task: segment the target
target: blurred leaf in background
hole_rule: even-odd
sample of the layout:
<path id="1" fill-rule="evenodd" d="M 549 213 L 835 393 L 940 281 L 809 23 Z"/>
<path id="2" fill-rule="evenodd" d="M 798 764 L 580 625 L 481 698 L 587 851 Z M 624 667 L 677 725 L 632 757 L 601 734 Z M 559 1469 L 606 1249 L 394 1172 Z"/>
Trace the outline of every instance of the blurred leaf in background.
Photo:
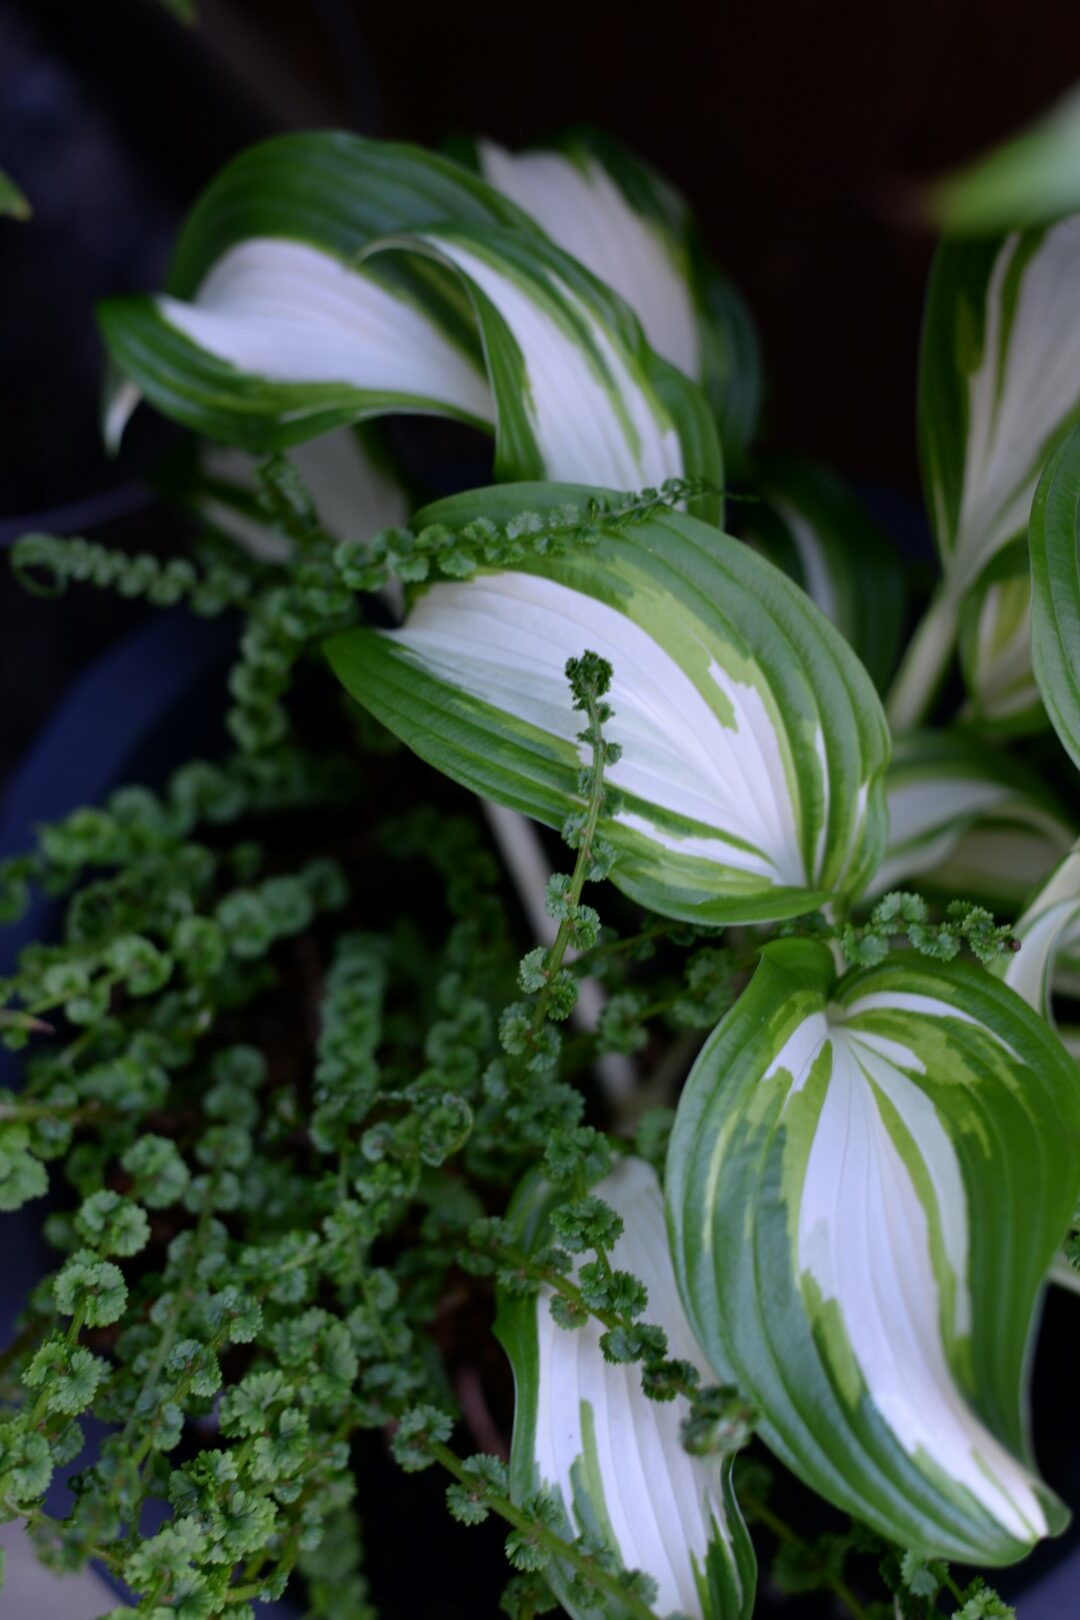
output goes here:
<path id="1" fill-rule="evenodd" d="M 955 171 L 930 187 L 924 202 L 931 221 L 951 234 L 985 234 L 1043 224 L 1080 208 L 1080 87 L 1061 99 L 1047 115 L 972 164 Z"/>
<path id="2" fill-rule="evenodd" d="M 20 188 L 5 171 L 0 170 L 0 215 L 9 216 L 19 220 L 28 220 L 32 214 L 32 209 L 28 199 Z"/>

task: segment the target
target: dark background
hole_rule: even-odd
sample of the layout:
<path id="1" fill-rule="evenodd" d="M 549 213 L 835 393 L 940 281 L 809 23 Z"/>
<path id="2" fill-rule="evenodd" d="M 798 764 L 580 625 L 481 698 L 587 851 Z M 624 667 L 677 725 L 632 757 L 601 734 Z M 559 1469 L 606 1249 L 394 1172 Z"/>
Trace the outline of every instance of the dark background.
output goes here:
<path id="1" fill-rule="evenodd" d="M 183 29 L 157 0 L 0 0 L 0 164 L 24 186 L 36 210 L 29 225 L 0 220 L 0 422 L 0 539 L 26 526 L 79 530 L 116 511 L 129 515 L 94 533 L 131 546 L 183 545 L 175 520 L 146 503 L 138 482 L 166 435 L 142 412 L 119 464 L 108 463 L 97 443 L 100 356 L 91 313 L 98 296 L 159 285 L 177 220 L 218 166 L 242 145 L 279 129 L 332 125 L 430 143 L 463 129 L 519 145 L 571 121 L 604 125 L 667 173 L 692 200 L 710 248 L 743 290 L 761 327 L 768 374 L 767 437 L 775 446 L 814 454 L 848 474 L 918 494 L 912 412 L 918 328 L 931 240 L 909 217 L 910 182 L 940 172 L 1010 132 L 1080 77 L 1080 14 L 1074 0 L 800 0 L 703 5 L 675 0 L 648 9 L 608 0 L 509 6 L 506 1 L 202 0 L 200 28 Z M 83 590 L 58 603 L 31 603 L 0 575 L 0 781 L 77 669 L 143 612 Z"/>

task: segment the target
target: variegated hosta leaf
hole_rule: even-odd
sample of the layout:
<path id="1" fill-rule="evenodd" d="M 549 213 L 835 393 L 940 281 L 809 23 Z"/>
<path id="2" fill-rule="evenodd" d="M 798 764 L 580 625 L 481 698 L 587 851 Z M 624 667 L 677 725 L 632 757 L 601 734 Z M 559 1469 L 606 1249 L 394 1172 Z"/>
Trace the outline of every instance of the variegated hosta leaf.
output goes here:
<path id="1" fill-rule="evenodd" d="M 921 887 L 1001 906 L 1019 905 L 1070 847 L 1076 831 L 1043 781 L 1019 761 L 996 751 L 962 730 L 914 732 L 897 739 L 885 782 L 890 828 L 885 858 L 866 889 L 869 899 L 917 878 Z"/>
<path id="2" fill-rule="evenodd" d="M 652 351 L 627 306 L 548 241 L 524 214 L 467 170 L 428 153 L 339 135 L 281 137 L 245 154 L 222 173 L 197 205 L 180 240 L 168 291 L 160 296 L 112 300 L 101 307 L 101 323 L 114 363 L 127 381 L 108 417 L 115 436 L 141 390 L 158 408 L 208 437 L 259 450 L 287 447 L 342 425 L 390 412 L 425 412 L 455 417 L 496 432 L 498 476 L 578 477 L 628 488 L 684 473 L 721 480 L 716 430 L 701 391 Z M 371 254 L 374 243 L 406 235 L 417 252 Z"/>
<path id="3" fill-rule="evenodd" d="M 740 460 L 756 428 L 761 396 L 761 360 L 756 332 L 742 299 L 700 251 L 693 220 L 685 201 L 670 185 L 611 138 L 591 132 L 575 132 L 555 146 L 512 153 L 488 140 L 476 143 L 476 165 L 490 184 L 527 212 L 555 242 L 618 293 L 637 314 L 653 349 L 683 372 L 701 381 L 717 414 L 726 461 L 731 465 Z"/>
<path id="4" fill-rule="evenodd" d="M 1055 1022 L 1053 1000 L 1058 959 L 1080 949 L 1080 845 L 1077 845 L 1055 870 L 1026 908 L 1012 931 L 1022 947 L 1014 954 L 993 964 L 997 974 L 1031 1006 L 1041 1013 L 1052 1026 Z"/>
<path id="5" fill-rule="evenodd" d="M 163 296 L 109 299 L 98 312 L 113 362 L 158 408 L 208 436 L 262 450 L 287 446 L 406 400 L 491 422 L 491 404 L 478 347 L 441 288 L 427 289 L 427 299 L 398 275 L 356 270 L 357 254 L 384 233 L 446 221 L 529 225 L 514 207 L 456 164 L 423 151 L 343 134 L 308 133 L 275 138 L 245 151 L 224 168 L 195 204 L 181 233 Z M 114 436 L 124 426 L 122 409 L 112 423 Z M 137 397 L 128 385 L 126 407 Z"/>
<path id="6" fill-rule="evenodd" d="M 1036 495 L 1029 533 L 1033 591 L 1032 614 L 1032 648 L 1035 673 L 1051 722 L 1074 762 L 1080 769 L 1080 427 L 1070 433 L 1050 461 Z"/>
<path id="7" fill-rule="evenodd" d="M 356 429 L 343 428 L 294 447 L 289 454 L 313 500 L 322 527 L 336 539 L 366 539 L 381 529 L 404 524 L 409 513 L 404 490 L 380 458 L 373 454 Z M 188 494 L 189 502 L 205 520 L 265 561 L 283 561 L 291 554 L 291 542 L 271 527 L 256 500 L 251 458 L 245 452 L 210 444 L 202 447 L 198 473 Z"/>
<path id="8" fill-rule="evenodd" d="M 624 752 L 608 774 L 624 805 L 602 828 L 619 855 L 612 878 L 625 892 L 662 914 L 706 921 L 749 920 L 797 914 L 839 892 L 857 893 L 877 865 L 883 842 L 882 776 L 888 751 L 886 727 L 872 683 L 845 642 L 799 589 L 748 547 L 689 517 L 660 507 L 628 524 L 598 524 L 588 546 L 579 540 L 555 555 L 543 545 L 544 525 L 568 524 L 567 507 L 583 513 L 590 491 L 569 486 L 519 485 L 480 491 L 439 503 L 415 519 L 458 531 L 477 518 L 524 538 L 520 563 L 464 581 L 438 582 L 421 592 L 401 631 L 351 631 L 329 642 L 328 657 L 350 693 L 429 762 L 480 794 L 556 826 L 580 806 L 578 772 L 588 752 L 565 676 L 566 661 L 590 649 L 611 663 L 613 718 L 605 732 Z"/>
<path id="9" fill-rule="evenodd" d="M 1080 410 L 1080 216 L 1050 226 L 992 241 L 947 240 L 939 249 L 931 279 L 923 330 L 919 396 L 919 432 L 924 484 L 945 572 L 944 581 L 907 650 L 889 699 L 889 718 L 898 730 L 921 722 L 946 670 L 963 619 L 970 669 L 972 608 L 964 600 L 999 554 L 1025 534 L 1036 484 L 1049 455 Z M 975 706 L 984 706 L 984 696 L 1024 687 L 1015 660 L 1023 655 L 1009 632 L 1016 613 L 1012 603 L 1002 625 L 985 627 Z M 1003 670 L 987 666 L 986 660 L 1002 638 Z"/>
<path id="10" fill-rule="evenodd" d="M 921 449 L 930 507 L 952 594 L 958 599 L 1005 544 L 1025 534 L 1036 485 L 1048 456 L 1080 410 L 1080 216 L 988 244 L 946 241 L 938 251 L 930 286 L 923 340 L 919 408 Z"/>
<path id="11" fill-rule="evenodd" d="M 894 550 L 858 500 L 835 475 L 808 462 L 778 457 L 765 460 L 758 472 L 763 503 L 747 506 L 743 536 L 799 583 L 851 643 L 879 687 L 884 685 L 895 663 L 904 616 L 906 587 L 903 572 Z"/>
<path id="12" fill-rule="evenodd" d="M 997 555 L 963 603 L 960 619 L 960 651 L 965 683 L 969 696 L 962 718 L 976 722 L 981 729 L 1006 737 L 1046 729 L 1047 716 L 1033 671 L 1031 652 L 1031 579 L 1026 538 L 1009 544 Z"/>
<path id="13" fill-rule="evenodd" d="M 575 137 L 557 149 L 533 149 L 515 154 L 488 140 L 477 143 L 478 168 L 489 183 L 530 215 L 548 236 L 622 296 L 637 313 L 654 349 L 689 375 L 699 375 L 702 357 L 687 253 L 682 242 L 681 200 L 654 175 L 624 154 L 629 170 L 639 182 L 633 199 L 598 153 Z"/>
<path id="14" fill-rule="evenodd" d="M 763 1413 L 760 1432 L 781 1459 L 818 1492 L 904 1546 L 965 1562 L 1002 1564 L 1022 1557 L 1038 1538 L 1061 1529 L 1067 1513 L 1035 1474 L 1029 1450 L 1024 1389 L 1031 1327 L 1046 1271 L 1071 1217 L 1080 1183 L 1080 1094 L 1074 1065 L 1044 1021 L 982 968 L 903 955 L 837 981 L 828 949 L 810 940 L 768 945 L 751 985 L 702 1050 L 680 1102 L 668 1161 L 667 1197 L 676 1269 L 692 1326 L 718 1377 L 735 1382 Z"/>
<path id="15" fill-rule="evenodd" d="M 692 1620 L 749 1620 L 754 1605 L 755 1556 L 731 1487 L 731 1461 L 689 1456 L 678 1434 L 686 1402 L 656 1402 L 643 1395 L 639 1365 L 606 1361 L 600 1348 L 601 1327 L 593 1320 L 573 1331 L 557 1326 L 550 1313 L 550 1288 L 535 1296 L 501 1295 L 496 1331 L 513 1365 L 516 1392 L 510 1491 L 518 1502 L 546 1486 L 562 1501 L 564 1535 L 601 1537 L 625 1569 L 643 1569 L 658 1585 L 652 1606 L 658 1615 L 678 1612 Z M 668 1245 L 661 1192 L 655 1172 L 643 1160 L 627 1158 L 594 1190 L 623 1217 L 625 1231 L 612 1250 L 613 1263 L 644 1281 L 648 1292 L 647 1318 L 667 1331 L 670 1353 L 706 1371 L 678 1295 Z M 541 1181 L 524 1186 L 510 1211 L 529 1250 L 550 1238 L 545 1219 L 553 1196 Z M 616 1605 L 581 1601 L 569 1588 L 566 1571 L 556 1564 L 544 1570 L 558 1598 L 574 1620 L 596 1620 L 621 1612 Z"/>
<path id="16" fill-rule="evenodd" d="M 475 311 L 495 395 L 497 478 L 554 477 L 626 489 L 657 484 L 690 470 L 720 480 L 719 446 L 701 393 L 649 348 L 632 313 L 577 262 L 540 236 L 502 230 L 441 228 L 412 236 L 385 238 L 365 262 L 377 265 L 390 250 L 436 262 L 460 275 Z"/>

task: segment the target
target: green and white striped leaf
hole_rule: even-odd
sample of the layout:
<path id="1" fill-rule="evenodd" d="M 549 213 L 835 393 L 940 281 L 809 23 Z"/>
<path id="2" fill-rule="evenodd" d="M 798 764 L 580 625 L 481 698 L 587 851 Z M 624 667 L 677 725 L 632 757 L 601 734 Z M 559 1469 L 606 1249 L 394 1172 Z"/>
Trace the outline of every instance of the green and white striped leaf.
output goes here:
<path id="1" fill-rule="evenodd" d="M 1054 995 L 1059 960 L 1066 962 L 1080 950 L 1080 845 L 1077 845 L 1061 862 L 1025 909 L 1014 928 L 1014 935 L 1021 942 L 1019 951 L 1007 958 L 994 963 L 994 972 L 1055 1028 Z"/>
<path id="2" fill-rule="evenodd" d="M 98 314 L 114 366 L 129 383 L 111 416 L 114 439 L 140 390 L 161 410 L 207 436 L 258 451 L 281 448 L 387 408 L 437 409 L 489 424 L 493 414 L 480 352 L 452 288 L 416 288 L 399 274 L 358 269 L 356 256 L 383 234 L 448 221 L 529 225 L 509 204 L 456 164 L 417 149 L 341 134 L 309 133 L 274 138 L 241 154 L 223 169 L 195 204 L 180 235 L 164 295 L 107 300 Z"/>
<path id="3" fill-rule="evenodd" d="M 581 805 L 578 777 L 587 752 L 564 672 L 567 659 L 590 649 L 608 660 L 614 672 L 608 733 L 624 752 L 609 774 L 624 803 L 602 828 L 619 855 L 612 880 L 642 904 L 665 915 L 714 922 L 788 916 L 865 885 L 880 858 L 884 837 L 882 779 L 889 746 L 883 715 L 871 682 L 844 640 L 797 587 L 748 547 L 683 514 L 656 507 L 630 524 L 596 524 L 592 541 L 551 553 L 543 530 L 587 509 L 588 489 L 524 484 L 481 491 L 438 503 L 415 519 L 458 531 L 478 519 L 531 540 L 514 568 L 431 585 L 419 595 L 401 631 L 350 631 L 327 644 L 328 657 L 349 692 L 425 759 L 472 790 L 556 827 Z"/>
<path id="4" fill-rule="evenodd" d="M 627 306 L 545 238 L 528 218 L 465 169 L 427 153 L 338 134 L 283 137 L 251 150 L 226 169 L 197 205 L 181 238 L 166 294 L 108 301 L 99 314 L 113 363 L 127 382 L 115 395 L 107 420 L 114 439 L 141 391 L 161 410 L 205 436 L 257 451 L 283 448 L 352 422 L 393 412 L 435 413 L 495 431 L 498 477 L 571 477 L 631 487 L 686 473 L 721 482 L 720 445 L 702 392 L 652 351 Z"/>
<path id="5" fill-rule="evenodd" d="M 997 751 L 963 730 L 921 731 L 897 739 L 885 782 L 890 828 L 885 858 L 868 886 L 866 898 L 873 898 L 917 878 L 922 889 L 1010 908 L 1020 905 L 1071 845 L 1077 832 L 1044 782 L 1018 760 Z"/>
<path id="6" fill-rule="evenodd" d="M 638 315 L 653 348 L 690 377 L 700 375 L 702 356 L 688 254 L 684 245 L 686 205 L 653 173 L 624 153 L 621 180 L 591 145 L 573 136 L 559 147 L 513 153 L 489 140 L 477 142 L 477 165 L 487 182 L 529 214 L 547 235 L 625 299 Z"/>
<path id="7" fill-rule="evenodd" d="M 829 951 L 816 941 L 770 944 L 747 991 L 704 1047 L 681 1098 L 668 1159 L 667 1196 L 675 1265 L 691 1324 L 718 1377 L 735 1382 L 763 1414 L 758 1430 L 777 1455 L 814 1489 L 890 1539 L 925 1554 L 996 1566 L 1021 1558 L 1041 1536 L 1060 1531 L 1068 1513 L 1037 1477 L 1030 1455 L 1025 1392 L 1032 1328 L 1044 1279 L 1080 1192 L 1080 1092 L 1073 1063 L 1045 1022 L 984 969 L 903 955 L 837 981 Z"/>
<path id="8" fill-rule="evenodd" d="M 1051 722 L 1074 763 L 1080 768 L 1080 427 L 1072 431 L 1053 456 L 1040 483 L 1033 507 L 1029 534 L 1032 576 L 1032 649 L 1035 674 Z"/>
<path id="9" fill-rule="evenodd" d="M 944 580 L 907 650 L 889 700 L 890 721 L 901 731 L 921 722 L 943 676 L 964 617 L 968 647 L 965 668 L 971 667 L 971 615 L 964 600 L 1007 546 L 1024 539 L 1037 482 L 1052 450 L 1080 414 L 1080 216 L 994 241 L 947 240 L 939 247 L 930 281 L 922 338 L 919 396 L 919 439 L 927 501 L 944 567 Z M 1026 709 L 1016 636 L 1017 602 L 992 602 L 1003 621 L 985 625 L 974 703 L 978 710 L 1002 693 Z M 991 654 L 1004 660 L 1001 670 L 985 661 Z"/>
<path id="10" fill-rule="evenodd" d="M 657 1583 L 656 1614 L 677 1612 L 691 1620 L 748 1620 L 753 1610 L 756 1570 L 754 1553 L 731 1487 L 731 1460 L 690 1457 L 679 1440 L 685 1401 L 656 1402 L 643 1395 L 639 1365 L 606 1362 L 600 1347 L 601 1328 L 593 1319 L 574 1331 L 559 1327 L 550 1315 L 550 1288 L 535 1296 L 501 1294 L 496 1331 L 513 1365 L 516 1395 L 511 1464 L 511 1495 L 520 1502 L 545 1486 L 562 1502 L 564 1534 L 599 1536 L 626 1569 L 642 1569 Z M 631 1271 L 648 1289 L 647 1319 L 666 1330 L 671 1354 L 706 1370 L 678 1295 L 668 1245 L 661 1190 L 654 1170 L 640 1159 L 627 1158 L 594 1190 L 624 1218 L 624 1233 L 611 1251 L 615 1267 Z M 534 1179 L 522 1189 L 510 1211 L 528 1250 L 551 1240 L 547 1226 L 552 1190 Z M 566 1571 L 556 1564 L 544 1570 L 557 1596 L 574 1620 L 597 1620 L 622 1614 L 617 1604 L 583 1603 L 570 1587 Z"/>
<path id="11" fill-rule="evenodd" d="M 938 252 L 930 284 L 923 338 L 919 406 L 920 444 L 930 509 L 951 592 L 958 600 L 1000 550 L 1025 533 L 1038 479 L 1053 448 L 1080 412 L 1080 221 L 1080 217 L 990 243 L 945 241 Z"/>
<path id="12" fill-rule="evenodd" d="M 703 384 L 717 417 L 728 466 L 739 464 L 757 426 L 762 390 L 760 349 L 752 320 L 740 296 L 702 253 L 692 215 L 685 201 L 665 180 L 608 136 L 578 130 L 555 145 L 513 153 L 490 141 L 476 142 L 474 160 L 487 181 L 531 216 L 550 238 L 620 295 L 639 317 L 654 351 Z"/>
<path id="13" fill-rule="evenodd" d="M 961 717 L 977 725 L 982 731 L 1005 737 L 1047 729 L 1047 716 L 1031 665 L 1031 578 L 1026 538 L 1007 545 L 995 558 L 962 603 L 960 618 L 960 654 L 965 683 L 969 696 Z"/>
<path id="14" fill-rule="evenodd" d="M 879 689 L 883 688 L 895 663 L 904 619 L 906 588 L 904 574 L 894 550 L 857 498 L 831 473 L 806 461 L 778 457 L 766 459 L 757 469 L 763 503 L 747 505 L 743 529 L 744 537 L 806 590 L 821 610 L 838 627 L 857 652 Z"/>
<path id="15" fill-rule="evenodd" d="M 657 484 L 690 471 L 719 483 L 722 477 L 719 444 L 701 392 L 647 346 L 636 318 L 592 275 L 543 238 L 510 231 L 442 228 L 409 237 L 383 239 L 367 262 L 377 264 L 387 251 L 432 260 L 458 274 L 469 293 L 487 360 L 497 414 L 495 475 L 500 479 L 555 478 L 625 489 Z"/>

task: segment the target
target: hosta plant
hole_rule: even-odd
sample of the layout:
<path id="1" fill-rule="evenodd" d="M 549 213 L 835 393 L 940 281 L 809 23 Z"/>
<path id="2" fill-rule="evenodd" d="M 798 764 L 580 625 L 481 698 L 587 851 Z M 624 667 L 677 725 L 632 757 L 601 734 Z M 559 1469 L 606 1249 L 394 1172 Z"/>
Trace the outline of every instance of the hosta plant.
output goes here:
<path id="1" fill-rule="evenodd" d="M 1080 605 L 1080 215 L 941 244 L 931 278 L 917 392 L 927 511 L 942 563 L 928 600 L 894 544 L 837 474 L 761 444 L 759 351 L 745 304 L 705 253 L 684 200 L 614 142 L 581 132 L 524 154 L 479 141 L 449 157 L 327 133 L 278 138 L 236 158 L 191 210 L 163 290 L 105 303 L 106 436 L 117 444 L 134 410 L 157 410 L 179 426 L 160 488 L 191 515 L 189 552 L 120 553 L 86 537 L 27 534 L 11 553 L 20 583 L 41 592 L 88 584 L 232 623 L 224 750 L 49 824 L 0 874 L 0 905 L 16 919 L 36 886 L 67 901 L 61 932 L 27 948 L 3 990 L 2 1039 L 24 1053 L 21 1087 L 0 1097 L 0 1208 L 38 1218 L 56 1252 L 0 1359 L 0 1504 L 60 1569 L 93 1560 L 115 1580 L 118 1616 L 243 1619 L 281 1593 L 323 1620 L 408 1612 L 431 1493 L 384 1547 L 377 1527 L 386 1469 L 442 1472 L 448 1511 L 510 1560 L 502 1612 L 592 1620 L 749 1620 L 787 1591 L 812 1615 L 1008 1615 L 983 1572 L 1019 1561 L 1069 1517 L 1032 1455 L 1028 1406 L 1034 1328 L 1048 1280 L 1072 1278 L 1080 1167 L 1078 806 Z M 496 1596 L 457 1590 L 461 1613 L 495 1612 Z M 444 1594 L 456 1585 L 451 1553 L 428 1572 Z"/>

